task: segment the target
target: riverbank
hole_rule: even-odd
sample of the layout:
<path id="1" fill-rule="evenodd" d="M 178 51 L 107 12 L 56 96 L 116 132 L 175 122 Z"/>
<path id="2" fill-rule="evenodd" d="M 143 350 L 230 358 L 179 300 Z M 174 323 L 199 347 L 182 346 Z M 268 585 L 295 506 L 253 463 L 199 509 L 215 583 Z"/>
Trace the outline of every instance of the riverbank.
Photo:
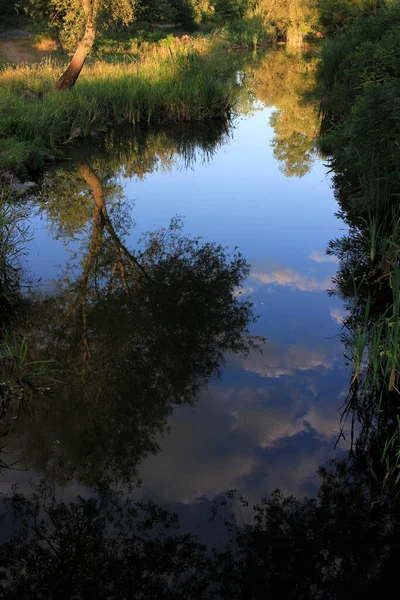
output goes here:
<path id="1" fill-rule="evenodd" d="M 336 293 L 346 301 L 348 311 L 343 336 L 348 358 L 353 366 L 353 374 L 343 416 L 353 414 L 360 425 L 358 440 L 383 467 L 383 479 L 399 482 L 400 450 L 400 220 L 399 198 L 400 122 L 399 100 L 400 96 L 398 48 L 400 43 L 400 8 L 394 5 L 371 14 L 359 16 L 351 26 L 324 45 L 319 76 L 323 96 L 322 105 L 323 119 L 321 147 L 331 160 L 335 193 L 343 216 L 349 226 L 349 234 L 331 242 L 330 252 L 339 258 L 339 269 L 336 278 Z"/>
<path id="2" fill-rule="evenodd" d="M 235 68 L 230 60 L 222 59 L 211 43 L 175 40 L 171 43 L 152 47 L 139 55 L 110 63 L 103 60 L 95 61 L 86 66 L 75 88 L 67 94 L 61 94 L 54 90 L 54 85 L 62 71 L 64 65 L 50 60 L 37 64 L 5 67 L 0 75 L 0 171 L 9 170 L 21 176 L 41 168 L 48 155 L 55 154 L 63 146 L 77 140 L 90 138 L 118 124 L 159 123 L 197 122 L 209 119 L 228 119 L 235 103 L 235 94 L 238 87 L 235 77 Z"/>

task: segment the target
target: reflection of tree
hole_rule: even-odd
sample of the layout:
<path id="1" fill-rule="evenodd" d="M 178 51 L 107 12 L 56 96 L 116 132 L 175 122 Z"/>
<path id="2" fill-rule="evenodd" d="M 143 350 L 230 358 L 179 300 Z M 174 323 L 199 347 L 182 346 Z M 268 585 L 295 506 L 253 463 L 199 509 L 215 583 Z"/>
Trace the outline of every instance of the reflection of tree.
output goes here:
<path id="1" fill-rule="evenodd" d="M 55 229 L 75 233 L 81 240 L 79 264 L 69 263 L 59 281 L 59 291 L 51 297 L 40 298 L 33 302 L 31 336 L 41 357 L 52 356 L 64 366 L 64 384 L 38 407 L 35 423 L 23 424 L 23 460 L 66 481 L 75 475 L 87 482 L 93 481 L 100 472 L 111 472 L 131 480 L 138 460 L 157 449 L 155 434 L 164 428 L 173 405 L 194 402 L 199 388 L 220 368 L 226 352 L 247 351 L 254 342 L 246 328 L 252 317 L 251 303 L 239 301 L 234 292 L 248 272 L 248 265 L 240 255 L 228 255 L 222 247 L 183 236 L 179 220 L 174 219 L 168 229 L 147 234 L 135 250 L 128 249 L 124 234 L 130 225 L 123 201 L 113 201 L 104 190 L 119 190 L 87 163 L 82 163 L 69 171 L 70 176 L 59 180 L 70 185 L 72 172 L 77 185 L 79 176 L 88 189 L 83 191 L 82 216 L 74 210 L 74 224 L 63 211 L 51 213 L 60 217 Z M 48 179 L 46 185 L 55 192 L 58 187 Z M 67 197 L 61 188 L 61 202 Z M 92 212 L 89 218 L 89 200 Z"/>
<path id="2" fill-rule="evenodd" d="M 24 271 L 22 257 L 24 256 L 26 244 L 29 238 L 29 228 L 26 224 L 27 210 L 23 207 L 18 205 L 13 199 L 11 190 L 0 186 L 0 321 L 3 326 L 7 320 L 11 318 L 19 299 L 19 294 L 22 284 L 27 282 L 27 276 Z M 25 282 L 21 281 L 25 278 Z"/>
<path id="3" fill-rule="evenodd" d="M 30 235 L 29 227 L 26 222 L 28 210 L 25 206 L 17 203 L 10 190 L 3 188 L 0 192 L 0 454 L 6 444 L 12 422 L 23 409 L 29 410 L 29 403 L 43 391 L 42 385 L 49 379 L 52 365 L 31 360 L 31 356 L 24 337 L 16 330 L 26 302 L 21 290 L 29 284 L 29 278 L 22 261 Z M 0 456 L 0 467 L 6 466 Z"/>
<path id="4" fill-rule="evenodd" d="M 285 175 L 289 177 L 293 176 L 302 177 L 310 170 L 315 158 L 315 140 L 318 129 L 318 113 L 316 105 L 306 98 L 314 88 L 314 81 L 315 61 L 306 61 L 301 54 L 291 53 L 281 51 L 269 53 L 261 66 L 251 71 L 251 84 L 258 99 L 268 106 L 273 106 L 277 109 L 271 117 L 271 125 L 274 129 L 275 134 L 272 143 L 275 158 L 281 163 L 281 169 Z"/>
<path id="5" fill-rule="evenodd" d="M 151 502 L 136 503 L 111 490 L 107 483 L 97 486 L 91 498 L 77 497 L 72 503 L 55 499 L 51 486 L 45 483 L 35 488 L 29 496 L 15 493 L 9 498 L 2 499 L 14 519 L 14 536 L 0 547 L 0 560 L 3 568 L 0 589 L 4 598 L 116 598 L 226 599 L 232 600 L 293 598 L 297 599 L 322 598 L 338 600 L 346 597 L 355 584 L 358 592 L 369 598 L 385 596 L 393 589 L 393 577 L 400 553 L 400 508 L 398 496 L 391 496 L 378 485 L 369 468 L 369 461 L 365 456 L 357 455 L 348 460 L 333 462 L 320 470 L 321 484 L 315 499 L 287 497 L 277 491 L 250 510 L 246 501 L 241 499 L 241 513 L 250 517 L 247 524 L 237 523 L 233 517 L 225 520 L 230 543 L 209 553 L 194 537 L 173 530 L 179 525 L 177 518 Z"/>
<path id="6" fill-rule="evenodd" d="M 183 535 L 176 531 L 178 524 L 177 517 L 150 502 L 144 504 L 129 502 L 121 495 L 111 491 L 107 485 L 101 485 L 94 497 L 87 499 L 79 497 L 70 503 L 55 500 L 50 485 L 43 483 L 29 498 L 16 493 L 7 503 L 18 533 L 11 541 L 0 546 L 0 564 L 6 569 L 0 577 L 1 596 L 4 600 L 14 598 L 34 599 L 39 598 L 69 600 L 73 598 L 95 598 L 100 600 L 138 598 L 167 598 L 174 599 L 211 597 L 211 583 L 207 580 L 209 560 L 204 547 L 190 535 Z"/>
<path id="7" fill-rule="evenodd" d="M 43 207 L 57 235 L 65 238 L 69 241 L 80 233 L 91 218 L 92 212 L 92 193 L 90 188 L 81 177 L 78 166 L 84 156 L 86 161 L 100 178 L 103 191 L 109 205 L 119 205 L 123 198 L 123 190 L 121 180 L 128 177 L 142 179 L 148 174 L 158 171 L 167 171 L 179 167 L 190 168 L 196 161 L 205 162 L 210 160 L 217 149 L 229 139 L 229 122 L 220 120 L 209 125 L 203 124 L 177 124 L 172 130 L 161 127 L 137 128 L 134 136 L 128 131 L 111 132 L 103 139 L 98 141 L 95 147 L 91 146 L 80 149 L 78 154 L 72 151 L 70 165 L 66 163 L 48 170 L 44 175 L 41 184 L 41 198 Z"/>
<path id="8" fill-rule="evenodd" d="M 315 499 L 300 499 L 285 496 L 277 491 L 254 507 L 253 522 L 244 526 L 229 525 L 238 551 L 221 551 L 217 565 L 221 570 L 218 576 L 222 584 L 223 598 L 297 598 L 320 598 L 339 599 L 347 597 L 349 591 L 356 582 L 358 593 L 373 598 L 391 589 L 390 574 L 399 557 L 400 509 L 398 497 L 384 493 L 369 469 L 369 461 L 365 456 L 359 455 L 348 460 L 334 462 L 320 470 L 322 481 Z M 241 501 L 242 508 L 247 509 L 247 501 Z"/>

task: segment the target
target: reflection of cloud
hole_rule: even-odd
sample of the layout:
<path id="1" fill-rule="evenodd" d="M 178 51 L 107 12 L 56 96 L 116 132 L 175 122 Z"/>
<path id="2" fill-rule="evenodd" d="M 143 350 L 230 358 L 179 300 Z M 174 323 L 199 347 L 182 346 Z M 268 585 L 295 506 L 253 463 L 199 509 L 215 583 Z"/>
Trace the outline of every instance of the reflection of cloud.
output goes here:
<path id="1" fill-rule="evenodd" d="M 342 308 L 332 308 L 334 309 L 330 309 L 330 315 L 334 321 L 335 320 L 338 324 L 342 325 L 344 320 L 345 319 L 347 315 L 346 311 Z"/>
<path id="2" fill-rule="evenodd" d="M 314 261 L 318 263 L 337 263 L 338 261 L 336 257 L 332 255 L 327 255 L 326 253 L 319 251 L 313 251 L 309 258 Z"/>
<path id="3" fill-rule="evenodd" d="M 317 401 L 301 397 L 297 394 L 292 397 L 290 406 L 280 403 L 276 403 L 272 395 L 262 398 L 262 393 L 252 391 L 252 402 L 243 403 L 235 414 L 235 422 L 233 429 L 242 433 L 246 432 L 259 448 L 274 448 L 282 439 L 287 439 L 313 428 L 318 439 L 332 439 L 337 437 L 340 428 L 339 417 L 336 407 L 326 406 Z"/>
<path id="4" fill-rule="evenodd" d="M 230 489 L 237 488 L 245 495 L 257 501 L 278 486 L 286 493 L 297 493 L 316 479 L 317 466 L 326 459 L 333 449 L 340 427 L 339 413 L 341 384 L 337 376 L 327 385 L 327 375 L 315 373 L 311 382 L 309 372 L 296 376 L 296 382 L 278 378 L 261 386 L 228 387 L 216 386 L 203 393 L 195 412 L 180 408 L 170 421 L 171 433 L 164 436 L 161 441 L 162 453 L 149 457 L 142 465 L 140 472 L 143 481 L 142 494 L 157 501 L 194 505 L 200 497 L 211 498 Z M 310 363 L 316 362 L 311 356 Z"/>
<path id="5" fill-rule="evenodd" d="M 149 457 L 141 467 L 140 474 L 143 480 L 143 491 L 150 497 L 167 502 L 176 501 L 187 504 L 202 496 L 210 498 L 231 488 L 233 482 L 240 478 L 250 476 L 255 467 L 256 460 L 247 444 L 238 443 L 238 436 L 231 430 L 235 420 L 232 414 L 235 408 L 234 391 L 221 389 L 212 393 L 203 395 L 195 412 L 185 409 L 177 411 L 171 422 L 171 433 L 165 435 L 161 441 L 162 453 Z M 220 443 L 228 452 L 221 452 Z"/>
<path id="6" fill-rule="evenodd" d="M 327 278 L 322 281 L 317 281 L 315 278 L 302 275 L 292 269 L 280 267 L 282 268 L 271 269 L 270 271 L 253 271 L 250 277 L 264 284 L 270 284 L 293 287 L 301 291 L 312 292 L 322 290 L 326 290 L 329 286 L 331 282 L 330 278 Z"/>
<path id="7" fill-rule="evenodd" d="M 262 377 L 273 378 L 278 378 L 285 375 L 293 376 L 297 370 L 304 371 L 312 370 L 319 367 L 332 368 L 335 361 L 327 352 L 320 348 L 310 348 L 294 345 L 284 349 L 270 342 L 267 342 L 262 345 L 262 353 L 257 351 L 253 352 L 246 358 L 232 357 L 232 365 L 239 365 L 246 371 L 256 373 Z"/>

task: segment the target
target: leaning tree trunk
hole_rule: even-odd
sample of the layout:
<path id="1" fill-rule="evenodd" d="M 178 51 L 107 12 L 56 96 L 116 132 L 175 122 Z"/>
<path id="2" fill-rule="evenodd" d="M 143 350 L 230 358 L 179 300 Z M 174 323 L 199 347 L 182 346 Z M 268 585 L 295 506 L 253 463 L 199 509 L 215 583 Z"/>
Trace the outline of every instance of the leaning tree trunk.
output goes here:
<path id="1" fill-rule="evenodd" d="M 115 230 L 107 210 L 102 186 L 96 174 L 89 165 L 84 163 L 80 165 L 80 174 L 91 189 L 92 191 L 96 206 L 100 209 L 101 213 L 102 225 L 107 231 L 111 238 L 114 244 L 120 264 L 122 264 L 122 256 L 126 259 L 130 267 L 135 267 L 141 272 L 148 281 L 152 280 L 145 269 L 135 256 L 130 252 L 117 234 Z"/>
<path id="2" fill-rule="evenodd" d="M 68 90 L 72 89 L 82 69 L 87 56 L 89 53 L 94 43 L 96 31 L 95 20 L 96 22 L 96 16 L 91 5 L 91 0 L 84 0 L 83 4 L 86 18 L 85 33 L 76 50 L 68 67 L 55 86 L 57 90 Z"/>

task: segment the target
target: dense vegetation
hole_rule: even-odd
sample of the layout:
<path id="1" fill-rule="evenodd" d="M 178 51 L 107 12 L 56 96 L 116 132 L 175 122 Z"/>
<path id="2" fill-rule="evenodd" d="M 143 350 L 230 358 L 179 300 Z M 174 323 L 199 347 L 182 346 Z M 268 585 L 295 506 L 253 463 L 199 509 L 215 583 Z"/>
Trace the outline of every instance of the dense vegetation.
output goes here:
<path id="1" fill-rule="evenodd" d="M 324 45 L 319 77 L 323 93 L 322 108 L 323 115 L 321 149 L 331 157 L 335 193 L 341 208 L 341 214 L 351 228 L 348 235 L 331 243 L 329 251 L 341 259 L 335 289 L 346 301 L 349 315 L 343 337 L 354 371 L 344 416 L 353 412 L 361 426 L 359 442 L 385 464 L 385 475 L 399 481 L 400 435 L 399 419 L 400 401 L 400 362 L 399 346 L 400 306 L 399 235 L 400 139 L 399 84 L 400 66 L 398 50 L 400 39 L 400 7 L 397 2 L 348 20 L 346 27 Z"/>
<path id="2" fill-rule="evenodd" d="M 198 157 L 209 157 L 227 133 L 222 125 L 208 133 L 176 129 L 175 136 L 166 136 L 162 130 L 136 137 L 108 135 L 103 141 L 102 149 L 97 148 L 48 171 L 41 182 L 41 210 L 51 221 L 54 235 L 63 239 L 67 247 L 71 240 L 82 240 L 62 272 L 53 294 L 32 293 L 26 306 L 21 307 L 13 330 L 19 334 L 12 340 L 6 330 L 0 334 L 4 350 L 0 364 L 0 391 L 5 396 L 0 433 L 7 438 L 7 451 L 63 484 L 74 479 L 90 486 L 108 471 L 126 482 L 135 481 L 137 464 L 150 453 L 157 452 L 156 434 L 164 429 L 174 406 L 195 403 L 199 390 L 222 366 L 226 352 L 248 352 L 258 342 L 246 329 L 253 318 L 251 303 L 234 294 L 248 272 L 248 264 L 239 253 L 229 253 L 221 246 L 183 235 L 181 221 L 175 217 L 164 229 L 149 232 L 132 248 L 126 241 L 127 232 L 133 230 L 134 224 L 119 178 L 144 175 L 160 166 L 165 169 L 173 164 L 175 151 L 184 146 L 183 157 L 188 167 Z M 20 268 L 26 235 L 21 232 L 14 242 L 15 248 L 5 246 L 5 279 L 8 289 L 16 286 L 11 276 Z M 18 229 L 21 215 L 9 210 L 8 227 Z M 51 387 L 51 395 L 42 395 L 43 387 Z M 25 355 L 22 361 L 20 347 L 23 341 Z M 53 444 L 56 431 L 59 444 Z"/>
<path id="3" fill-rule="evenodd" d="M 300 500 L 275 493 L 254 507 L 254 521 L 238 527 L 230 510 L 235 508 L 235 495 L 216 501 L 214 517 L 224 520 L 231 543 L 210 553 L 194 536 L 180 533 L 177 516 L 150 502 L 135 502 L 121 492 L 114 491 L 108 479 L 96 485 L 90 498 L 78 496 L 69 502 L 55 496 L 49 480 L 35 486 L 29 494 L 13 493 L 5 501 L 5 508 L 13 525 L 9 540 L 0 546 L 1 573 L 0 588 L 5 599 L 21 597 L 28 599 L 114 598 L 124 600 L 130 598 L 213 599 L 230 600 L 294 598 L 304 600 L 319 597 L 334 600 L 341 600 L 353 586 L 368 599 L 393 592 L 392 574 L 399 560 L 399 502 L 385 495 L 368 469 L 368 462 L 360 458 L 331 464 L 320 470 L 321 484 L 317 498 Z M 248 503 L 242 498 L 239 502 L 245 510 Z"/>
<path id="4" fill-rule="evenodd" d="M 223 521 L 230 543 L 210 551 L 193 536 L 180 533 L 177 516 L 151 502 L 137 502 L 115 483 L 135 483 L 137 463 L 156 449 L 155 434 L 164 428 L 173 405 L 195 402 L 198 390 L 219 367 L 226 350 L 247 351 L 254 341 L 246 331 L 252 308 L 233 293 L 248 268 L 242 256 L 229 256 L 221 247 L 184 236 L 177 222 L 165 230 L 152 232 L 135 249 L 126 245 L 125 232 L 131 225 L 121 193 L 119 176 L 148 173 L 161 161 L 166 168 L 173 160 L 173 151 L 184 137 L 178 131 L 175 141 L 160 133 L 143 138 L 138 145 L 110 136 L 104 150 L 54 168 L 44 175 L 42 210 L 51 215 L 55 236 L 81 240 L 52 295 L 35 295 L 19 311 L 13 346 L 3 334 L 2 359 L 2 425 L 9 454 L 32 466 L 45 479 L 28 491 L 14 491 L 2 497 L 7 536 L 0 547 L 0 588 L 4 598 L 131 598 L 248 598 L 249 590 L 254 598 L 313 598 L 342 598 L 354 581 L 365 595 L 391 590 L 390 574 L 399 558 L 399 500 L 388 485 L 382 488 L 372 458 L 358 451 L 353 457 L 321 468 L 321 483 L 317 498 L 299 500 L 276 492 L 251 509 L 249 523 L 237 522 L 238 509 L 250 510 L 247 502 L 232 495 L 216 500 L 214 519 Z M 189 163 L 204 152 L 209 155 L 225 133 L 223 129 L 212 139 L 192 136 L 185 159 Z M 53 486 L 75 481 L 90 487 L 90 496 L 60 497 Z M 17 226 L 20 215 L 8 212 L 7 225 Z M 24 248 L 24 234 L 14 241 L 15 250 Z M 117 163 L 110 162 L 107 152 L 113 146 Z M 6 262 L 18 269 L 18 253 Z"/>
<path id="5" fill-rule="evenodd" d="M 15 493 L 3 498 L 7 518 L 14 517 L 13 529 L 0 549 L 0 588 L 5 598 L 270 598 L 344 598 L 353 587 L 368 598 L 391 594 L 393 573 L 399 559 L 400 401 L 400 213 L 398 209 L 400 140 L 400 9 L 397 3 L 321 1 L 317 4 L 219 1 L 214 3 L 147 3 L 139 8 L 146 36 L 154 35 L 147 21 L 181 21 L 187 31 L 212 25 L 245 35 L 261 26 L 272 39 L 298 39 L 311 30 L 324 35 L 317 90 L 310 74 L 312 63 L 299 56 L 290 70 L 286 53 L 276 54 L 246 71 L 246 77 L 263 101 L 277 108 L 271 122 L 275 129 L 274 152 L 287 176 L 302 176 L 312 165 L 318 123 L 309 96 L 320 92 L 322 120 L 320 148 L 330 161 L 335 193 L 349 230 L 343 238 L 331 241 L 328 251 L 340 261 L 333 291 L 343 298 L 349 311 L 341 334 L 353 372 L 343 417 L 353 415 L 353 452 L 348 459 L 320 468 L 321 484 L 316 498 L 299 500 L 276 492 L 253 507 L 248 524 L 226 517 L 227 506 L 237 513 L 238 504 L 247 508 L 246 500 L 232 496 L 218 504 L 231 542 L 210 552 L 193 537 L 176 533 L 177 518 L 150 502 L 141 504 L 128 500 L 110 485 L 110 476 L 132 483 L 139 460 L 158 449 L 154 435 L 163 429 L 174 405 L 195 402 L 199 388 L 219 369 L 226 351 L 246 351 L 256 343 L 246 329 L 253 316 L 250 303 L 239 301 L 234 292 L 249 269 L 245 259 L 218 246 L 184 236 L 178 221 L 148 235 L 134 248 L 128 247 L 124 235 L 131 225 L 117 177 L 144 173 L 173 164 L 175 152 L 185 147 L 188 165 L 200 151 L 209 156 L 227 133 L 228 118 L 235 102 L 248 102 L 235 78 L 237 63 L 226 63 L 214 50 L 215 39 L 138 43 L 139 22 L 123 27 L 110 16 L 110 35 L 100 31 L 92 47 L 135 50 L 133 63 L 89 62 L 75 88 L 62 97 L 52 89 L 64 66 L 6 67 L 1 74 L 0 111 L 0 169 L 20 170 L 64 144 L 99 133 L 111 123 L 199 121 L 219 117 L 211 137 L 190 131 L 191 145 L 184 145 L 185 133 L 177 128 L 175 139 L 162 131 L 119 138 L 108 133 L 95 153 L 51 168 L 43 177 L 41 210 L 51 217 L 56 236 L 80 238 L 80 250 L 60 278 L 57 291 L 51 296 L 34 295 L 17 312 L 24 275 L 21 259 L 28 233 L 21 225 L 25 213 L 3 189 L 0 205 L 0 314 L 2 319 L 0 408 L 2 432 L 14 454 L 33 465 L 45 480 L 28 495 Z M 53 484 L 73 481 L 94 487 L 91 497 L 62 501 L 54 492 Z M 75 45 L 80 37 L 61 20 L 55 24 L 63 46 Z M 56 3 L 37 2 L 30 6 L 42 20 Z M 37 404 L 37 420 L 30 420 L 29 407 Z M 116 402 L 105 382 L 114 381 Z M 50 384 L 54 393 L 50 400 L 45 393 Z M 55 373 L 63 368 L 62 384 Z M 14 426 L 14 416 L 25 414 Z"/>

